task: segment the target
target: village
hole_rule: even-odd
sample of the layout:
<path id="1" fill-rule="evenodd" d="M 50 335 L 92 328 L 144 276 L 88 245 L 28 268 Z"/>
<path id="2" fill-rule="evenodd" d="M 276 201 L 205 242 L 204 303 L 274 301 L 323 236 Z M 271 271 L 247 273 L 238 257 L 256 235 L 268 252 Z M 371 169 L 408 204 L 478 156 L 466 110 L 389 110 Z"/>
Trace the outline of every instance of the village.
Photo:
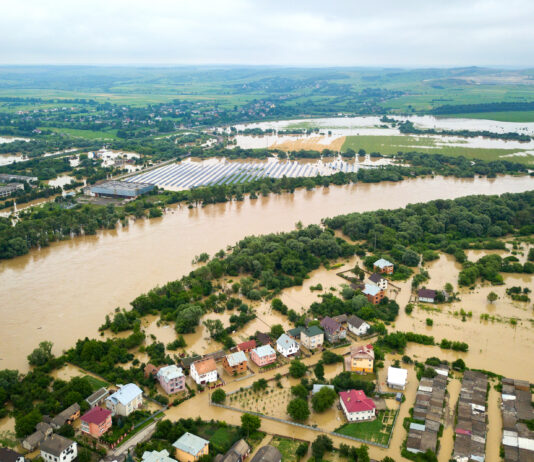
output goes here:
<path id="1" fill-rule="evenodd" d="M 488 392 L 491 387 L 499 390 L 503 423 L 500 446 L 506 462 L 531 462 L 534 456 L 534 434 L 529 423 L 534 421 L 534 410 L 531 400 L 531 385 L 525 381 L 466 370 L 462 360 L 451 362 L 433 357 L 420 362 L 405 355 L 375 353 L 376 327 L 353 314 L 307 320 L 305 325 L 275 332 L 258 332 L 229 350 L 218 350 L 201 355 L 182 357 L 178 364 L 156 366 L 148 362 L 144 368 L 145 378 L 155 382 L 168 404 L 157 402 L 135 383 L 100 387 L 85 399 L 84 413 L 77 402 L 52 418 L 46 416 L 19 446 L 26 456 L 7 448 L 0 450 L 0 462 L 22 462 L 26 457 L 51 462 L 70 462 L 77 458 L 79 444 L 98 449 L 105 461 L 131 459 L 136 445 L 150 440 L 162 418 L 178 419 L 196 416 L 234 423 L 251 418 L 261 419 L 265 437 L 254 439 L 239 433 L 230 440 L 222 453 L 205 434 L 184 433 L 172 443 L 172 449 L 146 451 L 140 455 L 141 462 L 160 462 L 208 460 L 239 462 L 250 460 L 254 462 L 290 460 L 283 452 L 291 442 L 305 444 L 307 453 L 310 435 L 327 435 L 340 447 L 365 445 L 376 459 L 381 453 L 417 461 L 445 460 L 443 454 L 458 462 L 485 462 L 488 433 Z M 381 257 L 373 263 L 372 272 L 355 272 L 359 277 L 347 276 L 346 272 L 337 273 L 375 305 L 379 305 L 384 298 L 397 295 L 399 287 L 390 281 L 395 265 Z M 422 304 L 433 304 L 450 296 L 444 291 L 420 288 L 409 299 Z M 74 427 L 70 437 L 63 436 L 65 425 Z M 458 401 L 455 407 L 452 394 Z"/>

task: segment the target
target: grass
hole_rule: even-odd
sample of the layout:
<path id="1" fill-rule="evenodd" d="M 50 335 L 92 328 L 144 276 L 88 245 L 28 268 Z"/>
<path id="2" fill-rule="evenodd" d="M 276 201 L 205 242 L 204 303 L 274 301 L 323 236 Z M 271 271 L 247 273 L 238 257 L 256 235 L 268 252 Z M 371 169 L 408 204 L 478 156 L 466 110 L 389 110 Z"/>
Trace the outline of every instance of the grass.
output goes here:
<path id="1" fill-rule="evenodd" d="M 57 133 L 69 135 L 75 137 L 90 139 L 116 139 L 117 130 L 99 131 L 78 129 L 49 127 L 42 127 L 42 129 L 49 129 Z"/>
<path id="2" fill-rule="evenodd" d="M 293 462 L 298 460 L 296 454 L 296 450 L 300 443 L 301 442 L 289 439 L 276 436 L 272 440 L 270 444 L 275 447 L 281 452 L 282 456 L 282 460 L 285 462 Z"/>
<path id="3" fill-rule="evenodd" d="M 239 433 L 237 428 L 227 427 L 221 427 L 217 425 L 207 425 L 199 429 L 199 436 L 209 440 L 215 449 L 220 452 L 226 452 L 240 437 Z"/>
<path id="4" fill-rule="evenodd" d="M 464 156 L 470 158 L 474 158 L 488 161 L 501 159 L 503 155 L 512 154 L 524 151 L 519 149 L 474 148 L 460 146 L 436 145 L 434 139 L 427 137 L 417 138 L 413 136 L 405 135 L 381 136 L 364 135 L 360 136 L 347 136 L 345 141 L 342 147 L 342 151 L 347 151 L 349 148 L 357 151 L 362 148 L 368 152 L 379 152 L 385 155 L 395 154 L 399 151 L 407 152 L 412 151 L 426 152 L 432 154 L 443 154 L 449 156 Z M 521 157 L 515 156 L 506 159 L 524 163 L 532 163 L 534 159 L 530 156 Z"/>
<path id="5" fill-rule="evenodd" d="M 95 391 L 103 387 L 108 387 L 109 383 L 89 375 L 85 375 L 83 378 L 87 379 L 90 383 L 93 389 L 93 391 Z"/>
<path id="6" fill-rule="evenodd" d="M 345 435 L 376 443 L 387 444 L 393 429 L 393 419 L 396 411 L 390 410 L 385 411 L 379 411 L 376 419 L 372 421 L 348 423 L 338 428 L 335 432 Z"/>

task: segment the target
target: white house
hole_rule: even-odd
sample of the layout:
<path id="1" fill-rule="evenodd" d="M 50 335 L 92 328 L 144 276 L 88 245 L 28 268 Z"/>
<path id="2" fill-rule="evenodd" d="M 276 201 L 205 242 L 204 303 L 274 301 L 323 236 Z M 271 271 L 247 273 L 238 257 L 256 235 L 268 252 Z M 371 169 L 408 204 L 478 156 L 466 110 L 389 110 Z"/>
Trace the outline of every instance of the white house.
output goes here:
<path id="1" fill-rule="evenodd" d="M 418 291 L 418 301 L 421 302 L 434 303 L 437 295 L 437 292 L 434 290 L 424 288 L 419 290 Z"/>
<path id="2" fill-rule="evenodd" d="M 378 273 L 374 273 L 369 276 L 368 280 L 383 290 L 386 290 L 388 286 L 388 281 L 382 274 Z"/>
<path id="3" fill-rule="evenodd" d="M 391 367 L 391 365 L 388 369 L 387 382 L 388 387 L 396 389 L 404 390 L 406 386 L 407 382 L 407 376 L 408 372 L 406 369 Z"/>
<path id="4" fill-rule="evenodd" d="M 281 354 L 286 357 L 296 354 L 299 350 L 299 344 L 293 339 L 284 333 L 277 339 L 276 343 L 277 351 Z"/>
<path id="5" fill-rule="evenodd" d="M 191 377 L 193 378 L 198 385 L 203 385 L 209 383 L 215 382 L 218 380 L 218 376 L 216 364 L 215 360 L 211 357 L 205 359 L 196 361 L 191 365 L 190 372 Z"/>
<path id="6" fill-rule="evenodd" d="M 372 420 L 376 417 L 376 406 L 374 402 L 371 398 L 368 398 L 362 390 L 355 390 L 353 389 L 339 393 L 341 406 L 344 412 L 346 417 L 349 422 Z"/>
<path id="7" fill-rule="evenodd" d="M 135 384 L 131 383 L 118 388 L 120 389 L 111 395 L 105 400 L 107 408 L 112 411 L 112 415 L 118 415 L 127 416 L 142 406 L 143 402 L 142 390 Z"/>
<path id="8" fill-rule="evenodd" d="M 358 336 L 366 335 L 369 329 L 370 329 L 370 325 L 366 322 L 360 318 L 352 314 L 347 320 L 347 324 L 349 331 Z"/>
<path id="9" fill-rule="evenodd" d="M 45 462 L 72 462 L 77 456 L 77 443 L 57 434 L 53 434 L 46 438 L 41 442 L 40 447 L 41 456 Z"/>

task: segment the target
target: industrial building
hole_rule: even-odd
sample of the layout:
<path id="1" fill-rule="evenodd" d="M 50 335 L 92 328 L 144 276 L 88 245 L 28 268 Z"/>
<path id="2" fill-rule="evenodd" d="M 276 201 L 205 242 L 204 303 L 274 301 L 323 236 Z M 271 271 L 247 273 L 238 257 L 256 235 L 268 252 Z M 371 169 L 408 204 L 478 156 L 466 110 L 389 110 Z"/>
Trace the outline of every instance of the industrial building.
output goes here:
<path id="1" fill-rule="evenodd" d="M 155 185 L 151 184 L 116 181 L 107 181 L 102 183 L 93 185 L 88 188 L 90 195 L 101 197 L 130 198 L 134 198 L 146 193 L 154 189 Z"/>
<path id="2" fill-rule="evenodd" d="M 6 185 L 0 186 L 0 198 L 5 197 L 12 195 L 15 191 L 20 190 L 24 190 L 24 185 L 20 183 L 11 183 Z"/>
<path id="3" fill-rule="evenodd" d="M 21 175 L 6 174 L 2 173 L 1 175 L 0 173 L 0 182 L 10 182 L 14 181 L 27 182 L 34 182 L 38 181 L 38 178 L 29 176 Z"/>

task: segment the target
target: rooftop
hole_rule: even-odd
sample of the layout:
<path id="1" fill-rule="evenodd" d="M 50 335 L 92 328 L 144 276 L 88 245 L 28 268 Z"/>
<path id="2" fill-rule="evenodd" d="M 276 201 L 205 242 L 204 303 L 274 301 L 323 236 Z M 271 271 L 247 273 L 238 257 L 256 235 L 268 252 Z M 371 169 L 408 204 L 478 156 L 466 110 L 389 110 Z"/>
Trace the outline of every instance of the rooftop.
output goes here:
<path id="1" fill-rule="evenodd" d="M 82 421 L 99 425 L 104 422 L 105 422 L 107 418 L 111 415 L 111 411 L 102 407 L 96 406 L 83 415 L 81 418 Z"/>
<path id="2" fill-rule="evenodd" d="M 116 392 L 109 396 L 106 400 L 110 400 L 115 404 L 118 402 L 123 405 L 127 405 L 129 403 L 134 399 L 140 395 L 142 395 L 142 390 L 135 384 L 131 383 L 123 386 Z"/>
<path id="3" fill-rule="evenodd" d="M 372 399 L 367 397 L 362 390 L 354 390 L 354 389 L 338 393 L 348 413 L 357 412 L 361 412 L 376 409 L 376 406 Z"/>
<path id="4" fill-rule="evenodd" d="M 350 353 L 351 357 L 356 358 L 367 358 L 375 360 L 374 359 L 374 349 L 372 344 L 367 344 L 369 345 L 361 346 L 357 346 L 352 348 Z"/>
<path id="5" fill-rule="evenodd" d="M 430 298 L 432 299 L 436 297 L 436 292 L 435 290 L 427 289 L 423 288 L 418 290 L 418 297 L 426 298 Z"/>
<path id="6" fill-rule="evenodd" d="M 153 187 L 154 185 L 146 183 L 125 182 L 121 181 L 110 180 L 97 184 L 91 186 L 91 189 L 96 188 L 119 189 L 124 190 L 128 190 L 134 192 L 141 188 L 148 187 Z"/>
<path id="7" fill-rule="evenodd" d="M 370 275 L 368 279 L 373 282 L 375 283 L 379 283 L 383 278 L 384 277 L 380 274 L 378 273 L 374 273 Z"/>
<path id="8" fill-rule="evenodd" d="M 226 358 L 230 367 L 236 366 L 242 363 L 247 361 L 246 355 L 243 351 L 239 351 L 237 352 L 226 356 Z"/>
<path id="9" fill-rule="evenodd" d="M 284 349 L 291 348 L 297 346 L 297 342 L 286 334 L 284 332 L 277 340 L 277 345 Z"/>
<path id="10" fill-rule="evenodd" d="M 212 358 L 208 358 L 194 362 L 192 366 L 194 366 L 195 369 L 199 375 L 203 375 L 213 371 L 216 370 L 216 363 L 214 359 Z"/>
<path id="11" fill-rule="evenodd" d="M 365 322 L 365 321 L 357 316 L 353 315 L 349 317 L 347 323 L 357 328 L 361 327 Z"/>
<path id="12" fill-rule="evenodd" d="M 280 462 L 282 459 L 282 455 L 278 449 L 270 445 L 267 445 L 260 448 L 250 462 Z"/>
<path id="13" fill-rule="evenodd" d="M 8 448 L 2 448 L 4 447 L 0 448 L 0 462 L 16 462 L 19 458 L 23 457 L 22 455 Z"/>
<path id="14" fill-rule="evenodd" d="M 363 290 L 362 289 L 363 294 L 367 295 L 374 296 L 378 295 L 381 291 L 381 289 L 377 286 L 373 284 L 365 284 L 365 286 Z"/>
<path id="15" fill-rule="evenodd" d="M 274 355 L 276 354 L 275 350 L 269 345 L 263 345 L 261 346 L 254 349 L 254 350 L 258 357 L 264 357 Z"/>
<path id="16" fill-rule="evenodd" d="M 408 371 L 406 369 L 391 367 L 391 365 L 388 369 L 387 381 L 396 384 L 406 384 Z"/>
<path id="17" fill-rule="evenodd" d="M 374 266 L 383 269 L 387 267 L 394 266 L 391 262 L 383 258 L 378 259 L 380 260 L 375 261 Z"/>
<path id="18" fill-rule="evenodd" d="M 85 399 L 90 404 L 97 402 L 104 397 L 108 395 L 108 390 L 104 387 L 103 387 L 98 390 Z"/>
<path id="19" fill-rule="evenodd" d="M 64 437 L 57 434 L 52 434 L 50 437 L 46 438 L 41 442 L 40 447 L 41 451 L 50 454 L 54 456 L 59 457 L 63 451 L 71 446 L 74 442 Z"/>
<path id="20" fill-rule="evenodd" d="M 256 347 L 256 341 L 254 340 L 249 340 L 251 341 L 244 342 L 237 345 L 237 348 L 242 351 L 252 349 Z"/>
<path id="21" fill-rule="evenodd" d="M 142 456 L 142 462 L 176 462 L 174 458 L 169 457 L 169 452 L 164 449 L 160 451 L 153 450 L 155 451 L 145 451 Z"/>
<path id="22" fill-rule="evenodd" d="M 191 433 L 186 432 L 177 440 L 173 444 L 174 447 L 194 456 L 197 456 L 204 447 L 210 443 L 206 440 Z"/>
<path id="23" fill-rule="evenodd" d="M 333 319 L 327 316 L 321 320 L 320 324 L 326 331 L 330 332 L 334 332 L 340 329 L 341 325 Z"/>
<path id="24" fill-rule="evenodd" d="M 180 368 L 175 365 L 170 365 L 168 366 L 162 367 L 157 373 L 157 377 L 162 379 L 166 382 L 168 382 L 174 379 L 184 376 L 182 369 L 183 368 Z"/>
<path id="25" fill-rule="evenodd" d="M 307 337 L 311 337 L 323 334 L 325 333 L 316 325 L 312 325 L 303 331 Z"/>

